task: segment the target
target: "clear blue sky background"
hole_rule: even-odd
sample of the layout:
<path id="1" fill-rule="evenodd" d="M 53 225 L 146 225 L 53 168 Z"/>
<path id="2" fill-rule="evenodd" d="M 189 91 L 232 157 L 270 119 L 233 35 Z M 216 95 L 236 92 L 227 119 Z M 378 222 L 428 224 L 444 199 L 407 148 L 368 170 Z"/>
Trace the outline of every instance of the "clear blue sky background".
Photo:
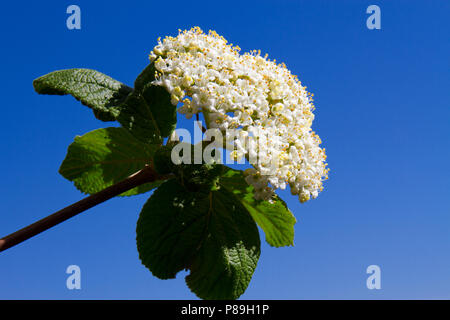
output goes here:
<path id="1" fill-rule="evenodd" d="M 204 30 L 213 29 L 244 50 L 259 49 L 287 65 L 314 94 L 317 108 L 313 127 L 321 137 L 328 154 L 330 177 L 318 199 L 302 205 L 286 191 L 281 194 L 298 219 L 294 247 L 275 249 L 263 243 L 261 259 L 244 299 L 409 299 L 450 298 L 450 134 L 449 71 L 450 1 L 192 1 L 79 1 L 4 2 L 0 12 L 0 31 L 2 46 L 0 53 L 1 132 L 0 237 L 83 198 L 81 194 L 57 172 L 68 146 L 76 136 L 106 125 L 94 118 L 90 110 L 69 97 L 40 96 L 33 91 L 32 80 L 51 71 L 73 67 L 94 68 L 130 85 L 148 62 L 147 56 L 159 36 L 176 35 L 178 30 L 198 25 Z M 183 272 L 174 280 L 158 280 L 140 264 L 135 243 L 135 226 L 140 208 L 148 198 L 148 194 L 131 198 L 114 199 L 72 219 L 0 255 L 0 299 L 190 299 L 195 297 L 185 285 Z M 72 32 L 66 28 L 66 7 L 71 4 L 80 5 L 82 13 L 82 30 Z M 80 265 L 82 273 L 82 289 L 69 291 L 66 287 L 66 267 L 71 264 Z M 373 264 L 379 265 L 382 271 L 381 290 L 367 290 L 366 285 L 366 267 Z M 367 30 L 365 9 L 373 3 L 381 7 L 381 30 Z M 181 126 L 192 126 L 183 120 Z"/>

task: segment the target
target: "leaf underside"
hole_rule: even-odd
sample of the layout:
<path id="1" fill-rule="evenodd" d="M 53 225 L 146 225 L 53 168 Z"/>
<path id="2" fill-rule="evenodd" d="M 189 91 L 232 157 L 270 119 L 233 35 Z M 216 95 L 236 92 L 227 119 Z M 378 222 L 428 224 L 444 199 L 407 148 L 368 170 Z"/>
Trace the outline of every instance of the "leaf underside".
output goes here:
<path id="1" fill-rule="evenodd" d="M 145 144 L 139 141 L 132 136 L 125 129 L 121 128 L 109 127 L 111 128 L 98 129 L 81 136 L 76 137 L 74 142 L 69 146 L 67 155 L 60 168 L 59 172 L 67 179 L 74 182 L 74 185 L 81 191 L 87 194 L 93 194 L 122 180 L 143 168 L 145 165 L 150 163 L 156 146 Z M 157 181 L 142 185 L 121 194 L 123 196 L 128 196 L 146 192 L 158 186 L 162 181 Z"/>
<path id="2" fill-rule="evenodd" d="M 142 209 L 137 225 L 137 245 L 141 262 L 156 276 L 162 279 L 174 278 L 177 273 L 184 269 L 190 269 L 190 273 L 186 278 L 186 283 L 193 292 L 202 299 L 236 299 L 245 291 L 250 281 L 260 255 L 260 243 L 258 230 L 255 223 L 243 205 L 230 193 L 225 189 L 196 192 L 187 191 L 177 180 L 171 179 L 160 186 L 153 194 Z"/>
<path id="3" fill-rule="evenodd" d="M 296 222 L 296 218 L 288 208 L 283 200 L 276 195 L 272 202 L 255 200 L 254 195 L 254 188 L 246 182 L 242 171 L 227 168 L 220 180 L 220 185 L 226 188 L 242 201 L 242 203 L 250 213 L 255 221 L 261 228 L 264 232 L 266 236 L 266 240 L 271 246 L 278 247 L 294 245 L 294 226 Z"/>

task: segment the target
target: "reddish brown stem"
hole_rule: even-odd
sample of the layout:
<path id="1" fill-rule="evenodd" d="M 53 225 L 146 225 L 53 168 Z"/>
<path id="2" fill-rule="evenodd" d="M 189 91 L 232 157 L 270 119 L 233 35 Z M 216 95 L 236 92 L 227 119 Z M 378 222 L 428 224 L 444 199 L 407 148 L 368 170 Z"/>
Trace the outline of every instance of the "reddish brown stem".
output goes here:
<path id="1" fill-rule="evenodd" d="M 97 193 L 91 195 L 42 219 L 5 237 L 0 240 L 0 252 L 5 250 L 22 242 L 68 219 L 124 192 L 143 184 L 161 179 L 167 179 L 167 177 L 161 177 L 150 167 L 145 167 L 145 168 L 137 172 L 125 179 Z"/>

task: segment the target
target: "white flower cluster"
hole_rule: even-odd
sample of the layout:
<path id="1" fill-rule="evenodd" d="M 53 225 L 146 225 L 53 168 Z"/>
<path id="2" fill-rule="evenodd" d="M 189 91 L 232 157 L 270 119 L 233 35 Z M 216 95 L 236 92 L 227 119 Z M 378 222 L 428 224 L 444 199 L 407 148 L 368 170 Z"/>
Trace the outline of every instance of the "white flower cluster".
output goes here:
<path id="1" fill-rule="evenodd" d="M 234 47 L 214 31 L 205 34 L 197 27 L 187 31 L 179 32 L 178 37 L 167 37 L 162 41 L 158 38 L 158 44 L 150 54 L 150 60 L 154 63 L 157 73 L 154 84 L 164 86 L 170 94 L 174 105 L 180 104 L 179 112 L 189 117 L 202 111 L 208 128 L 218 128 L 227 134 L 230 129 L 237 129 L 239 133 L 234 142 L 234 150 L 230 154 L 237 159 L 244 157 L 251 160 L 257 157 L 259 161 L 250 161 L 254 168 L 245 170 L 247 182 L 255 187 L 255 198 L 271 200 L 274 189 L 284 189 L 289 184 L 292 194 L 298 195 L 301 202 L 317 197 L 319 191 L 323 190 L 322 181 L 328 178 L 325 150 L 320 148 L 320 139 L 311 129 L 313 114 L 312 94 L 308 93 L 295 76 L 291 74 L 284 64 L 277 64 L 254 51 L 240 55 L 240 47 Z M 273 159 L 277 159 L 277 165 L 273 166 Z"/>

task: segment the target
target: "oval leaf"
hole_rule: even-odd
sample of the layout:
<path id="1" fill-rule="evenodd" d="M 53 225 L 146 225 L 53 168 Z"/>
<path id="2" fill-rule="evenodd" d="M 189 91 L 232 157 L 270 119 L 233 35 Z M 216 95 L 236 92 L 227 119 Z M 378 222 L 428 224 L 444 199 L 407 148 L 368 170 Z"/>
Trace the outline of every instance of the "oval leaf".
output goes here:
<path id="1" fill-rule="evenodd" d="M 164 137 L 168 137 L 175 128 L 177 118 L 176 113 L 176 106 L 172 105 L 169 93 L 162 87 L 148 84 L 140 91 L 134 91 L 126 100 L 122 107 L 118 120 L 128 131 L 138 139 L 146 143 L 161 144 Z"/>
<path id="2" fill-rule="evenodd" d="M 277 196 L 274 198 L 272 203 L 267 201 L 254 200 L 254 188 L 246 182 L 242 171 L 228 168 L 220 179 L 220 185 L 226 188 L 241 200 L 243 204 L 250 213 L 255 221 L 265 233 L 267 243 L 275 247 L 294 245 L 294 226 L 296 219 L 286 205 L 284 201 Z"/>
<path id="3" fill-rule="evenodd" d="M 188 191 L 173 178 L 161 185 L 154 193 L 143 207 L 137 225 L 137 245 L 141 262 L 156 276 L 163 279 L 173 278 L 181 269 L 191 269 L 190 273 L 186 278 L 187 285 L 199 297 L 205 299 L 236 299 L 246 290 L 255 269 L 260 253 L 260 242 L 257 226 L 243 205 L 234 196 L 224 189 L 212 191 L 192 192 Z"/>
<path id="4" fill-rule="evenodd" d="M 73 181 L 75 186 L 81 191 L 88 194 L 93 194 L 122 180 L 141 169 L 146 165 L 150 163 L 156 146 L 141 143 L 128 133 L 125 129 L 110 127 L 111 128 L 98 129 L 90 132 L 82 136 L 77 136 L 74 142 L 69 146 L 67 154 L 59 170 L 60 174 L 64 176 L 67 180 Z M 161 184 L 161 180 L 139 186 L 120 195 L 123 196 L 128 196 L 146 192 Z"/>
<path id="5" fill-rule="evenodd" d="M 98 119 L 104 121 L 112 121 L 116 119 L 120 112 L 120 106 L 128 95 L 133 89 L 119 82 L 104 74 L 94 70 L 88 69 L 68 69 L 53 72 L 43 76 L 33 81 L 33 85 L 35 89 L 39 94 L 62 95 L 70 94 L 85 105 L 91 108 Z"/>

